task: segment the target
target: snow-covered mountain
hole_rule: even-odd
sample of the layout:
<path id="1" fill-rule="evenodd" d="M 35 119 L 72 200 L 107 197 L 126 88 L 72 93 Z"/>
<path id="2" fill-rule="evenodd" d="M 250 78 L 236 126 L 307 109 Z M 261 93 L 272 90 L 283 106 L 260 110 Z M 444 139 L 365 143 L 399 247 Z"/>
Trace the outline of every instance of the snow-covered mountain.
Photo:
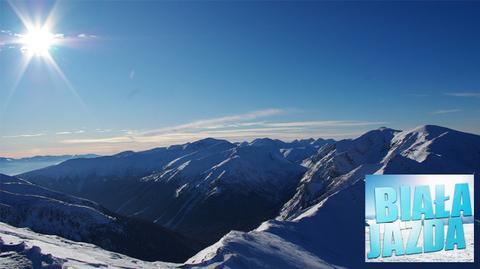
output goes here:
<path id="1" fill-rule="evenodd" d="M 35 231 L 46 234 L 58 235 L 72 240 L 93 243 L 104 248 L 128 254 L 132 256 L 148 260 L 161 259 L 168 261 L 183 261 L 193 254 L 198 247 L 192 242 L 187 243 L 186 239 L 155 224 L 128 218 L 111 213 L 96 203 L 83 199 L 70 196 L 41 187 L 24 180 L 0 174 L 0 221 L 19 227 L 27 227 Z"/>
<path id="2" fill-rule="evenodd" d="M 186 262 L 187 268 L 260 268 L 264 269 L 285 268 L 296 268 L 300 269 L 309 268 L 315 269 L 328 268 L 373 268 L 387 266 L 378 264 L 365 264 L 365 240 L 364 236 L 365 230 L 363 201 L 364 197 L 364 187 L 362 179 L 355 184 L 329 196 L 290 220 L 271 220 L 264 223 L 254 230 L 249 232 L 231 232 L 214 244 L 198 253 Z M 457 268 L 459 264 L 422 263 L 422 268 Z M 389 263 L 387 268 L 418 268 L 418 264 Z M 461 259 L 465 251 L 455 249 L 450 255 Z M 475 225 L 475 229 L 480 229 L 480 221 L 476 220 L 475 224 L 466 224 L 465 230 L 473 230 L 471 226 Z M 461 268 L 478 268 L 478 262 L 474 263 L 464 263 Z M 441 255 L 436 257 L 443 262 L 447 262 Z M 475 257 L 479 254 L 478 248 L 475 249 Z M 474 242 L 467 242 L 471 247 Z"/>
<path id="3" fill-rule="evenodd" d="M 480 172 L 480 136 L 461 132 L 438 126 L 428 125 L 405 131 L 382 128 L 368 132 L 356 139 L 339 141 L 334 144 L 324 146 L 317 153 L 303 163 L 310 169 L 304 175 L 294 197 L 283 206 L 279 219 L 290 219 L 301 213 L 305 209 L 324 199 L 332 193 L 348 186 L 365 177 L 366 174 L 381 173 L 389 174 L 442 173 L 456 173 L 471 174 Z"/>
<path id="4" fill-rule="evenodd" d="M 251 230 L 264 221 L 276 216 L 280 208 L 292 195 L 302 175 L 307 170 L 300 163 L 322 145 L 333 142 L 329 140 L 297 140 L 290 143 L 269 139 L 258 139 L 248 143 L 233 144 L 225 140 L 210 139 L 137 153 L 127 152 L 107 157 L 67 161 L 61 164 L 21 175 L 21 177 L 50 188 L 93 200 L 122 215 L 133 216 L 154 222 L 206 243 L 212 243 L 231 230 Z"/>
<path id="5" fill-rule="evenodd" d="M 42 168 L 58 164 L 62 162 L 70 159 L 85 158 L 91 158 L 98 157 L 98 155 L 90 154 L 84 155 L 73 155 L 51 156 L 38 156 L 22 158 L 10 158 L 0 157 L 0 173 L 10 175 L 15 175 Z"/>
<path id="6" fill-rule="evenodd" d="M 480 136 L 461 132 L 437 126 L 422 126 L 406 132 L 383 128 L 369 132 L 356 139 L 339 141 L 335 144 L 323 147 L 317 154 L 306 161 L 310 168 L 305 174 L 293 198 L 283 207 L 282 214 L 275 220 L 267 221 L 251 232 L 230 232 L 215 244 L 199 253 L 186 262 L 193 268 L 334 268 L 338 266 L 348 268 L 371 268 L 372 264 L 366 265 L 364 261 L 364 187 L 364 178 L 366 174 L 377 173 L 417 173 L 440 174 L 444 173 L 475 174 L 475 184 L 479 185 L 480 161 Z M 422 268 L 443 268 L 445 264 L 422 264 Z M 462 264 L 465 268 L 478 268 L 478 263 Z M 406 268 L 408 264 L 388 264 L 394 268 Z M 476 213 L 475 225 L 476 230 L 480 228 L 480 222 Z M 478 198 L 474 208 L 479 209 Z M 455 250 L 459 256 L 462 250 Z M 419 265 L 412 264 L 413 269 Z"/>
<path id="7" fill-rule="evenodd" d="M 69 161 L 59 165 L 25 174 L 25 178 L 73 191 L 90 191 L 96 186 L 111 187 L 119 191 L 125 202 L 118 205 L 115 210 L 124 214 L 139 216 L 185 232 L 209 234 L 212 230 L 226 233 L 219 241 L 190 258 L 182 267 L 191 268 L 364 268 L 364 178 L 366 174 L 447 173 L 475 174 L 477 186 L 480 169 L 480 136 L 461 132 L 442 127 L 428 125 L 405 131 L 382 128 L 370 131 L 355 139 L 324 143 L 314 146 L 312 140 L 297 141 L 301 145 L 268 139 L 261 139 L 248 143 L 233 144 L 223 140 L 210 139 L 158 150 L 170 153 L 162 155 L 160 168 L 144 176 L 126 177 L 96 176 L 87 165 L 89 177 L 69 176 L 68 171 Z M 108 158 L 130 158 L 143 152 L 119 154 Z M 268 220 L 250 232 L 232 231 L 227 230 L 247 230 L 264 220 Z M 239 229 L 238 223 L 246 219 L 253 220 Z M 218 228 L 218 223 L 228 225 Z M 115 170 L 113 165 L 107 169 Z M 471 268 L 479 265 L 472 263 Z"/>

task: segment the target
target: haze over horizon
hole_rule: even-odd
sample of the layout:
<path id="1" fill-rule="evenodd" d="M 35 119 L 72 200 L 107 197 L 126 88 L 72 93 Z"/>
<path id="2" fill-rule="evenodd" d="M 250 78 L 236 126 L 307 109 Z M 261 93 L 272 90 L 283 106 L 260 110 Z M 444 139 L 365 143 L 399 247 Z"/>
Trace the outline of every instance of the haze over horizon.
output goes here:
<path id="1" fill-rule="evenodd" d="M 378 3 L 306 2 L 302 3 L 244 2 L 225 3 L 219 2 L 67 2 L 42 1 L 29 6 L 23 2 L 0 1 L 0 157 L 22 157 L 40 155 L 86 154 L 111 154 L 127 150 L 140 150 L 192 141 L 207 137 L 223 138 L 232 141 L 242 141 L 265 137 L 289 140 L 305 138 L 353 138 L 369 130 L 383 126 L 404 130 L 427 124 L 433 124 L 480 135 L 480 70 L 476 64 L 480 59 L 480 38 L 477 33 L 480 18 L 477 13 L 480 3 L 471 2 L 453 3 Z M 29 37 L 25 21 L 39 27 L 47 25 L 52 41 L 42 54 L 27 41 Z M 28 50 L 37 50 L 34 56 Z"/>

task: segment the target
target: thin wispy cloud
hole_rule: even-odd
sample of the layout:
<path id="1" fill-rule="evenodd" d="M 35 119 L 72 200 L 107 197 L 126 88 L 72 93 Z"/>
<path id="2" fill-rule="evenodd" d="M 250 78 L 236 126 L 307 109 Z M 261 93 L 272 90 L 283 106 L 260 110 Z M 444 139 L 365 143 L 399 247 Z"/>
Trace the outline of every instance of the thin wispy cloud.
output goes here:
<path id="1" fill-rule="evenodd" d="M 93 144 L 97 145 L 104 144 L 128 144 L 130 148 L 135 148 L 135 144 L 139 146 L 138 148 L 147 148 L 157 146 L 163 146 L 189 142 L 208 137 L 212 137 L 220 139 L 227 139 L 231 141 L 248 141 L 256 138 L 267 137 L 275 139 L 290 140 L 311 137 L 338 138 L 345 138 L 358 136 L 365 131 L 329 131 L 307 130 L 300 128 L 250 128 L 252 129 L 229 130 L 202 131 L 196 132 L 185 132 L 167 133 L 155 136 L 139 136 L 135 135 L 129 136 L 119 136 L 106 138 L 88 139 L 71 139 L 62 141 L 62 143 L 69 144 Z M 125 150 L 121 145 L 119 149 Z M 147 146 L 141 147 L 142 144 Z"/>
<path id="2" fill-rule="evenodd" d="M 0 50 L 3 49 L 12 47 L 12 44 L 15 44 L 15 36 L 11 31 L 7 30 L 0 30 Z"/>
<path id="3" fill-rule="evenodd" d="M 159 145 L 166 145 L 176 143 L 182 143 L 197 140 L 202 138 L 209 137 L 228 139 L 234 141 L 243 141 L 263 137 L 277 138 L 285 140 L 309 137 L 341 138 L 354 136 L 360 134 L 364 128 L 370 128 L 373 126 L 379 126 L 387 124 L 386 122 L 370 121 L 356 121 L 350 120 L 338 121 L 301 121 L 279 122 L 272 122 L 264 120 L 260 121 L 257 119 L 266 118 L 287 112 L 281 109 L 267 109 L 247 113 L 216 118 L 200 120 L 184 124 L 139 132 L 139 131 L 130 130 L 121 135 L 109 137 L 63 140 L 62 143 L 69 144 L 128 144 L 133 143 Z"/>
<path id="4" fill-rule="evenodd" d="M 62 132 L 57 132 L 54 134 L 59 135 L 68 135 L 73 133 L 69 131 L 64 131 Z"/>
<path id="5" fill-rule="evenodd" d="M 57 135 L 67 135 L 80 134 L 85 133 L 85 130 L 75 130 L 73 131 L 62 131 L 54 133 Z"/>
<path id="6" fill-rule="evenodd" d="M 32 134 L 22 134 L 7 136 L 2 136 L 2 138 L 26 138 L 37 137 L 44 136 L 47 134 L 45 133 L 36 133 Z"/>
<path id="7" fill-rule="evenodd" d="M 239 124 L 239 123 L 260 118 L 278 115 L 286 112 L 285 110 L 272 108 L 274 109 L 268 109 L 256 111 L 251 112 L 242 114 L 235 115 L 216 118 L 200 120 L 185 124 L 153 130 L 144 133 L 143 135 L 148 136 L 152 136 L 160 134 L 167 132 L 178 131 L 190 129 L 207 129 L 227 127 L 230 124 Z"/>
<path id="8" fill-rule="evenodd" d="M 63 140 L 62 143 L 69 144 L 83 144 L 102 143 L 118 143 L 135 142 L 135 138 L 134 140 L 133 137 L 125 136 L 119 136 L 117 137 L 104 138 L 80 139 L 75 139 Z"/>
<path id="9" fill-rule="evenodd" d="M 76 36 L 76 37 L 80 39 L 93 39 L 99 37 L 96 35 L 84 33 L 81 33 Z"/>
<path id="10" fill-rule="evenodd" d="M 96 129 L 94 130 L 98 133 L 108 133 L 114 131 L 111 129 Z"/>
<path id="11" fill-rule="evenodd" d="M 265 124 L 266 126 L 279 127 L 346 127 L 367 126 L 387 124 L 387 122 L 381 122 L 359 121 L 299 121 L 297 122 L 289 122 L 273 123 L 269 123 Z"/>
<path id="12" fill-rule="evenodd" d="M 480 98 L 480 92 L 448 92 L 450 93 L 445 93 L 445 95 L 457 97 L 471 97 Z"/>
<path id="13" fill-rule="evenodd" d="M 440 110 L 436 110 L 431 112 L 431 114 L 436 115 L 446 114 L 459 112 L 462 110 L 460 109 L 442 109 Z"/>

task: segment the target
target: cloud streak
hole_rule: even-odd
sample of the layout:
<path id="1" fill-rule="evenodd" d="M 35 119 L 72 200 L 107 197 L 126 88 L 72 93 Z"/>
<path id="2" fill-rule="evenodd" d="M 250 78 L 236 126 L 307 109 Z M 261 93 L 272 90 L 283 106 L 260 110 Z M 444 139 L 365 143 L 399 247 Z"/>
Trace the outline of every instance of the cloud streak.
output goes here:
<path id="1" fill-rule="evenodd" d="M 77 130 L 75 131 L 62 131 L 54 133 L 57 135 L 66 135 L 81 134 L 86 132 L 83 130 Z"/>
<path id="2" fill-rule="evenodd" d="M 436 110 L 431 112 L 431 114 L 436 115 L 446 114 L 459 112 L 462 110 L 458 109 L 443 109 L 441 110 Z"/>
<path id="3" fill-rule="evenodd" d="M 445 93 L 445 95 L 457 97 L 471 97 L 480 98 L 480 92 L 451 92 L 449 93 Z"/>
<path id="4" fill-rule="evenodd" d="M 247 113 L 235 115 L 216 118 L 200 120 L 185 124 L 148 131 L 143 133 L 144 136 L 153 136 L 167 132 L 171 132 L 192 129 L 215 129 L 227 127 L 232 124 L 237 124 L 243 122 L 260 118 L 273 116 L 285 113 L 284 110 L 272 108 L 273 109 L 268 109 L 255 111 Z"/>
<path id="5" fill-rule="evenodd" d="M 267 126 L 278 127 L 348 127 L 367 126 L 387 124 L 387 122 L 379 122 L 359 121 L 300 121 L 296 122 L 292 122 L 272 123 L 266 123 Z"/>
<path id="6" fill-rule="evenodd" d="M 33 134 L 23 134 L 7 136 L 2 136 L 2 138 L 26 138 L 37 137 L 44 136 L 47 134 L 43 133 L 37 133 Z"/>

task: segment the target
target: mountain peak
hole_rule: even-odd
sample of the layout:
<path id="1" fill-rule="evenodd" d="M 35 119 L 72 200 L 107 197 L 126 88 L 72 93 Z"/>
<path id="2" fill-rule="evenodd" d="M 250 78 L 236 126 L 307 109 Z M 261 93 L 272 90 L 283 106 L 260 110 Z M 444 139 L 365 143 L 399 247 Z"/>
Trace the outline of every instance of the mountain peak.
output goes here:
<path id="1" fill-rule="evenodd" d="M 434 136 L 437 136 L 443 133 L 448 132 L 459 132 L 445 127 L 434 125 L 420 125 L 422 126 L 418 126 L 408 131 L 410 133 L 421 133 L 430 134 Z"/>
<path id="2" fill-rule="evenodd" d="M 207 145 L 215 144 L 221 142 L 227 142 L 226 140 L 213 138 L 212 137 L 209 137 L 205 138 L 198 140 L 194 142 L 191 143 L 194 144 L 209 144 Z"/>
<path id="3" fill-rule="evenodd" d="M 290 142 L 290 144 L 295 145 L 299 145 L 312 144 L 316 141 L 315 140 L 314 138 L 306 138 L 302 139 L 296 139 Z"/>
<path id="4" fill-rule="evenodd" d="M 250 143 L 251 146 L 273 146 L 277 147 L 283 144 L 284 144 L 284 142 L 280 140 L 276 139 L 266 138 L 257 138 Z"/>
<path id="5" fill-rule="evenodd" d="M 380 128 L 369 131 L 365 133 L 356 139 L 354 140 L 359 141 L 361 141 L 365 139 L 370 140 L 379 140 L 377 139 L 386 140 L 391 140 L 395 135 L 397 133 L 401 132 L 401 131 L 385 127 L 380 127 Z"/>
<path id="6" fill-rule="evenodd" d="M 399 132 L 400 130 L 393 129 L 385 126 L 383 126 L 378 128 L 375 130 L 382 131 L 392 132 L 391 131 Z"/>
<path id="7" fill-rule="evenodd" d="M 399 139 L 403 139 L 407 137 L 413 137 L 422 138 L 426 140 L 430 140 L 447 135 L 448 137 L 455 136 L 455 137 L 462 136 L 468 136 L 466 137 L 474 136 L 478 136 L 476 135 L 459 131 L 440 126 L 434 125 L 422 125 L 412 129 L 404 131 L 399 135 Z"/>
<path id="8" fill-rule="evenodd" d="M 121 152 L 112 156 L 116 157 L 127 157 L 132 155 L 136 153 L 133 151 L 124 151 L 122 152 Z"/>
<path id="9" fill-rule="evenodd" d="M 185 144 L 184 147 L 186 149 L 188 148 L 196 150 L 195 149 L 205 148 L 220 144 L 229 144 L 231 143 L 226 140 L 213 138 L 212 139 L 211 137 L 202 139 L 189 143 Z"/>

